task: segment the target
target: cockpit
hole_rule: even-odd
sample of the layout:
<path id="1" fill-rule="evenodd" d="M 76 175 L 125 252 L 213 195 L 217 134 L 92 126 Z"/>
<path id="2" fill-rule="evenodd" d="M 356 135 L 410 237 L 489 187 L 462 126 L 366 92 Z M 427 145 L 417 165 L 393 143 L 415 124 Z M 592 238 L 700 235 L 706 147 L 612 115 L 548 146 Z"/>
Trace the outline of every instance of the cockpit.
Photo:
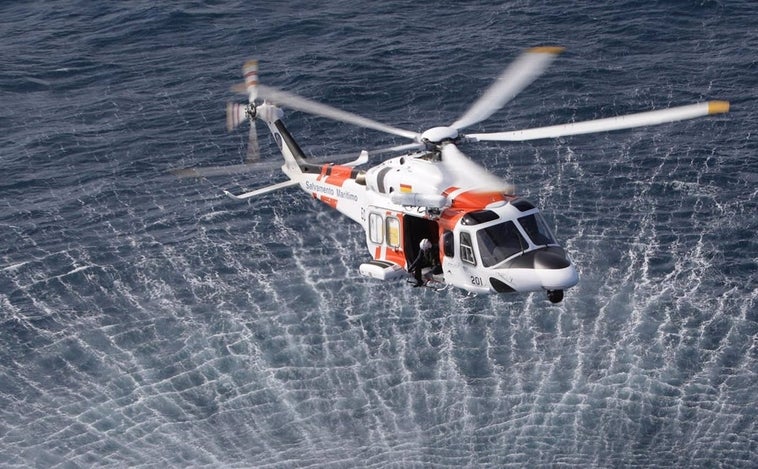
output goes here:
<path id="1" fill-rule="evenodd" d="M 578 283 L 577 271 L 563 249 L 556 241 L 547 223 L 537 208 L 525 199 L 513 198 L 501 203 L 491 203 L 486 209 L 467 212 L 456 221 L 453 229 L 444 226 L 440 239 L 443 257 L 442 262 L 447 280 L 472 292 L 491 291 L 499 293 L 546 290 L 550 301 L 556 303 L 562 300 L 563 290 Z"/>
<path id="2" fill-rule="evenodd" d="M 514 218 L 507 216 L 502 217 L 492 210 L 484 210 L 467 214 L 461 221 L 462 226 L 471 226 L 471 230 L 462 230 L 460 239 L 462 260 L 471 264 L 477 264 L 477 258 L 474 251 L 474 244 L 478 251 L 478 259 L 483 267 L 498 267 L 506 261 L 513 257 L 538 248 L 545 248 L 558 245 L 542 215 L 536 211 L 531 203 L 523 199 L 512 205 L 522 212 L 531 212 Z M 494 223 L 504 218 L 507 220 Z"/>
<path id="3" fill-rule="evenodd" d="M 518 218 L 517 222 L 507 221 L 480 229 L 475 233 L 483 266 L 488 267 L 493 267 L 511 257 L 536 247 L 553 245 L 557 244 L 539 212 Z M 521 227 L 520 231 L 517 223 Z"/>
<path id="4" fill-rule="evenodd" d="M 503 293 L 518 291 L 531 291 L 546 290 L 550 301 L 556 303 L 562 300 L 563 290 L 578 283 L 577 271 L 563 249 L 556 241 L 547 223 L 537 208 L 525 199 L 513 198 L 501 203 L 491 203 L 486 209 L 467 212 L 454 222 L 455 226 L 443 225 L 440 241 L 443 255 L 442 262 L 446 280 L 475 293 L 485 291 Z"/>

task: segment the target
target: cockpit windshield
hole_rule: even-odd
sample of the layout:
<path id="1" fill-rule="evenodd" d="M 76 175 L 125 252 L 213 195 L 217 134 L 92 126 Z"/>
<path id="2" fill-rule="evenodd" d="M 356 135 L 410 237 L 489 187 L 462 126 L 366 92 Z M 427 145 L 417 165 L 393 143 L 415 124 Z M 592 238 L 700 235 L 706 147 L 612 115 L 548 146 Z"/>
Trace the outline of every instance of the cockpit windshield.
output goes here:
<path id="1" fill-rule="evenodd" d="M 478 230 L 476 234 L 482 265 L 487 268 L 502 262 L 510 257 L 534 247 L 544 246 L 557 244 L 544 219 L 538 212 L 518 218 L 518 222 L 529 239 L 528 241 L 513 221 L 508 221 Z"/>
<path id="2" fill-rule="evenodd" d="M 502 223 L 478 230 L 476 235 L 480 254 L 483 266 L 488 267 L 495 265 L 516 254 L 528 249 L 529 245 L 523 238 L 515 224 L 511 221 Z"/>
<path id="3" fill-rule="evenodd" d="M 552 244 L 557 244 L 550 231 L 543 217 L 539 213 L 536 213 L 519 218 L 518 220 L 524 231 L 531 240 L 534 245 L 539 246 L 544 246 Z"/>

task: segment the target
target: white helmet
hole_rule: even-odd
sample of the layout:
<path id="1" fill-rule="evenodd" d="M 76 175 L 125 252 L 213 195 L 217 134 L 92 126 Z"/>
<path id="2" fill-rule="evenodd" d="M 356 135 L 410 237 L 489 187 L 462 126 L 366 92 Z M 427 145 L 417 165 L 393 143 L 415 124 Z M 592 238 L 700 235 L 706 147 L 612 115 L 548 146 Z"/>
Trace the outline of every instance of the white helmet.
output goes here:
<path id="1" fill-rule="evenodd" d="M 431 249 L 432 245 L 432 243 L 426 238 L 422 240 L 419 245 L 420 249 L 425 251 L 426 250 Z"/>

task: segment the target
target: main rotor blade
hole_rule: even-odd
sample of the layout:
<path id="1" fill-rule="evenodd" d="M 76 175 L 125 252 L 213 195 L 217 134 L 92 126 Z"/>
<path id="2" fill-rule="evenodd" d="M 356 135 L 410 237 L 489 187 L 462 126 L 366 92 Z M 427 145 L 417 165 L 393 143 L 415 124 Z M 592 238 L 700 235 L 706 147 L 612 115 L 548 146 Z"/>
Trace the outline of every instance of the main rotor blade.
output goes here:
<path id="1" fill-rule="evenodd" d="M 504 71 L 483 95 L 471 106 L 467 112 L 450 126 L 456 129 L 460 130 L 482 121 L 486 119 L 512 99 L 541 74 L 559 53 L 565 49 L 558 47 L 535 47 L 523 53 L 508 67 Z"/>
<path id="2" fill-rule="evenodd" d="M 423 148 L 426 146 L 422 143 L 411 143 L 389 147 L 382 148 L 370 150 L 367 151 L 371 155 L 376 155 L 390 153 L 396 153 L 405 152 L 413 150 L 418 150 Z"/>
<path id="3" fill-rule="evenodd" d="M 242 174 L 244 173 L 262 169 L 261 163 L 247 163 L 241 164 L 222 166 L 204 167 L 182 168 L 169 171 L 176 176 L 181 177 L 207 177 L 231 175 Z M 276 168 L 281 167 L 280 161 Z M 276 169 L 272 167 L 271 169 Z"/>
<path id="4" fill-rule="evenodd" d="M 389 126 L 373 120 L 317 102 L 283 91 L 263 85 L 259 85 L 258 90 L 259 96 L 265 99 L 280 105 L 304 112 L 359 126 L 419 141 L 420 137 L 418 133 Z"/>
<path id="5" fill-rule="evenodd" d="M 397 146 L 366 150 L 367 154 L 371 157 L 389 153 L 394 153 L 409 152 L 413 150 L 420 150 L 426 146 L 422 143 L 411 143 Z M 354 153 L 342 153 L 340 154 L 333 154 L 326 158 L 320 158 L 327 162 L 331 162 L 338 163 L 338 161 L 353 157 L 354 159 Z"/>
<path id="6" fill-rule="evenodd" d="M 242 174 L 254 171 L 259 171 L 257 172 L 280 170 L 283 163 L 281 159 L 250 162 L 242 164 L 235 164 L 223 166 L 197 167 L 182 168 L 170 170 L 173 175 L 184 178 L 193 177 L 197 178 L 204 177 L 224 176 Z M 354 153 L 349 154 L 333 155 L 323 157 L 307 158 L 307 162 L 314 165 L 329 164 L 340 164 L 348 166 L 354 165 L 365 164 L 363 152 L 357 160 Z"/>
<path id="7" fill-rule="evenodd" d="M 446 143 L 442 145 L 441 154 L 441 162 L 456 178 L 456 184 L 464 188 L 471 188 L 483 191 L 495 191 L 507 193 L 513 193 L 515 187 L 496 176 L 469 158 L 459 150 L 455 144 L 451 143 Z"/>
<path id="8" fill-rule="evenodd" d="M 711 101 L 696 104 L 602 119 L 537 128 L 506 132 L 471 134 L 465 136 L 470 141 L 520 141 L 567 136 L 624 129 L 665 123 L 705 116 L 712 114 L 725 113 L 729 111 L 729 101 Z"/>

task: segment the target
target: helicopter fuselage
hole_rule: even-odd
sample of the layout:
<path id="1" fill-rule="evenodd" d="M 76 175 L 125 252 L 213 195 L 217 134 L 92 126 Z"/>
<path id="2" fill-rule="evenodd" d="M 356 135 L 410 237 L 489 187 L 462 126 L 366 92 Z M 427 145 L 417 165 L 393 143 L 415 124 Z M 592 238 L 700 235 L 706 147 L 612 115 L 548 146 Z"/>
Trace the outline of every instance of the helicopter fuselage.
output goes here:
<path id="1" fill-rule="evenodd" d="M 466 187 L 467 182 L 440 163 L 434 152 L 421 151 L 389 159 L 365 171 L 347 165 L 325 164 L 311 164 L 281 120 L 283 113 L 276 107 L 265 104 L 258 107 L 258 117 L 266 121 L 285 158 L 283 171 L 308 194 L 340 212 L 361 225 L 366 235 L 366 244 L 372 260 L 360 266 L 359 271 L 365 276 L 386 280 L 408 276 L 406 270 L 418 254 L 420 241 L 427 238 L 434 245 L 443 271 L 436 281 L 475 293 L 496 293 L 546 291 L 551 301 L 561 301 L 564 290 L 577 284 L 578 276 L 575 266 L 555 239 L 539 210 L 527 200 L 506 192 L 479 190 L 475 187 Z"/>
<path id="2" fill-rule="evenodd" d="M 711 101 L 591 120 L 500 132 L 466 133 L 462 131 L 484 121 L 500 109 L 540 75 L 564 48 L 555 46 L 538 46 L 523 51 L 451 125 L 432 127 L 420 133 L 399 128 L 258 83 L 258 62 L 252 59 L 243 65 L 244 86 L 233 88 L 248 95 L 248 104 L 227 103 L 227 129 L 231 130 L 247 119 L 251 123 L 247 160 L 254 163 L 259 155 L 254 122 L 261 119 L 267 124 L 286 160 L 282 169 L 289 180 L 237 195 L 224 191 L 233 200 L 242 200 L 297 185 L 312 196 L 361 224 L 372 260 L 360 266 L 359 271 L 368 277 L 388 279 L 406 276 L 409 269 L 413 268 L 417 286 L 422 285 L 421 261 L 432 265 L 432 275 L 427 284 L 452 285 L 474 293 L 494 293 L 546 291 L 550 302 L 561 302 L 564 290 L 579 282 L 576 267 L 556 240 L 539 210 L 528 201 L 515 195 L 512 186 L 465 155 L 458 147 L 459 143 L 488 141 L 515 142 L 620 130 L 672 122 L 728 112 L 731 105 L 726 101 Z M 411 151 L 405 155 L 392 158 L 364 171 L 354 168 L 368 162 L 368 152 L 363 151 L 357 160 L 343 165 L 310 163 L 282 122 L 283 111 L 273 103 L 311 114 L 408 139 L 413 142 L 373 151 L 379 153 Z M 177 174 L 198 174 L 192 169 Z M 202 173 L 209 174 L 218 169 L 210 168 Z M 436 250 L 429 255 L 430 243 Z"/>

